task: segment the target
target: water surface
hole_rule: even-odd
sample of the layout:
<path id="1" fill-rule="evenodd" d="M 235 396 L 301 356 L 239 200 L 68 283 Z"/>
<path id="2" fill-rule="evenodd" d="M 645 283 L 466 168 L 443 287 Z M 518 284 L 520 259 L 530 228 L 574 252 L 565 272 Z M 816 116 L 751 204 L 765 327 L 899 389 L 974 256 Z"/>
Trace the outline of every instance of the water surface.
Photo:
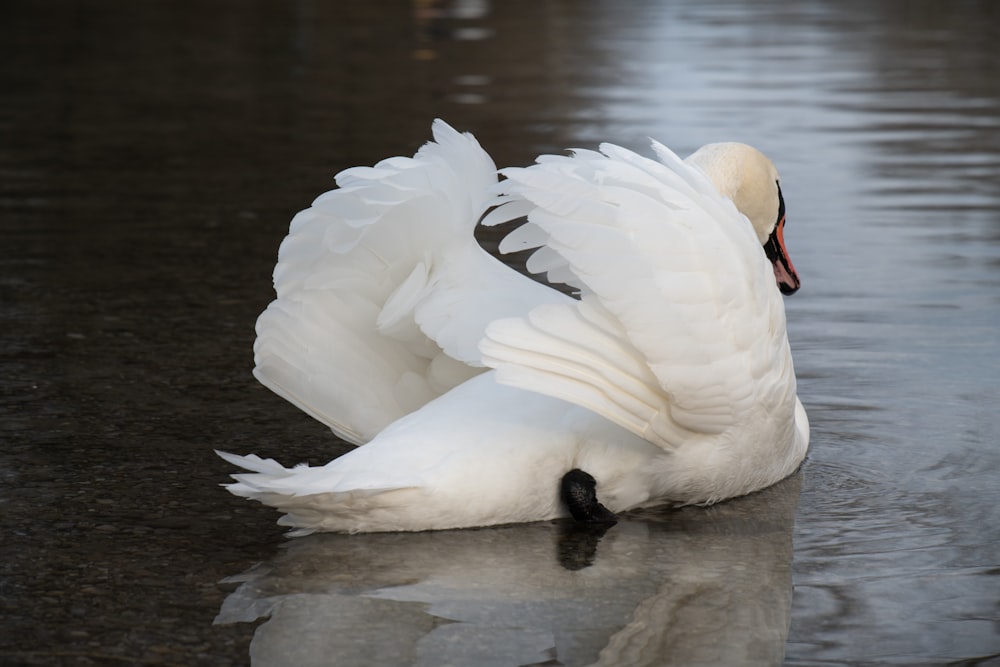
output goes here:
<path id="1" fill-rule="evenodd" d="M 662 2 L 247 3 L 17 1 L 0 26 L 0 134 L 0 311 L 4 323 L 0 353 L 0 523 L 0 662 L 12 664 L 278 664 L 294 650 L 297 664 L 590 664 L 992 664 L 1000 660 L 1000 415 L 1000 18 L 991 3 Z M 684 154 L 708 141 L 742 140 L 764 149 L 780 167 L 789 215 L 786 239 L 804 286 L 786 305 L 801 397 L 813 422 L 811 453 L 799 475 L 763 494 L 713 507 L 632 517 L 603 535 L 575 534 L 560 523 L 424 535 L 311 537 L 286 543 L 270 512 L 219 490 L 228 470 L 213 447 L 318 464 L 346 450 L 321 427 L 254 383 L 249 373 L 254 318 L 270 299 L 270 272 L 288 220 L 346 167 L 416 150 L 437 116 L 476 134 L 500 165 L 524 165 L 542 152 L 611 141 L 642 151 L 652 136 Z"/>

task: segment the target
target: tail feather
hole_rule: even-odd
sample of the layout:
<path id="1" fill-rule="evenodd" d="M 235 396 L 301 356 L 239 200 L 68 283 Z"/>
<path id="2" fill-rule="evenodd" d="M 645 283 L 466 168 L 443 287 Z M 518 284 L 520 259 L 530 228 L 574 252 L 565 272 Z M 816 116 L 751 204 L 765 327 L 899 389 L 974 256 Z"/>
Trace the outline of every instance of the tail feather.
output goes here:
<path id="1" fill-rule="evenodd" d="M 400 518 L 399 509 L 418 506 L 417 496 L 422 492 L 419 486 L 404 484 L 396 485 L 382 485 L 366 488 L 350 488 L 358 480 L 350 481 L 344 476 L 331 475 L 328 467 L 310 467 L 303 464 L 288 469 L 272 459 L 264 459 L 252 454 L 243 456 L 217 450 L 217 454 L 226 461 L 247 471 L 230 475 L 237 481 L 226 485 L 227 490 L 238 496 L 258 501 L 283 513 L 278 521 L 279 525 L 291 527 L 290 536 L 302 536 L 317 531 L 354 532 L 398 529 Z M 324 479 L 315 492 L 317 477 Z"/>
<path id="2" fill-rule="evenodd" d="M 294 470 L 286 468 L 273 459 L 263 459 L 254 454 L 242 456 L 218 450 L 214 450 L 216 454 L 228 462 L 232 464 L 253 472 L 264 475 L 279 476 L 286 476 Z"/>

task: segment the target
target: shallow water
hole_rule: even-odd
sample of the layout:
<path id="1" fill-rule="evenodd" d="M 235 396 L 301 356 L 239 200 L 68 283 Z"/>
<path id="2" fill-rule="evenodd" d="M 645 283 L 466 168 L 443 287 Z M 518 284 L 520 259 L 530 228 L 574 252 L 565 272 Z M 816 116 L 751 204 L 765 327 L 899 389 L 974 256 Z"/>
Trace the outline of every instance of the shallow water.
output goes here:
<path id="1" fill-rule="evenodd" d="M 1000 415 L 1000 21 L 991 3 L 634 2 L 364 3 L 17 2 L 0 25 L 0 133 L 0 311 L 4 324 L 0 349 L 0 524 L 0 661 L 4 664 L 289 664 L 364 664 L 932 664 L 993 664 L 1000 661 Z M 290 215 L 328 187 L 336 170 L 416 150 L 436 115 L 475 134 L 501 165 L 527 164 L 538 153 L 610 140 L 641 151 L 651 135 L 683 154 L 710 140 L 739 139 L 763 148 L 779 166 L 790 215 L 786 238 L 804 287 L 786 302 L 801 397 L 811 415 L 813 446 L 801 473 L 765 493 L 711 508 L 637 515 L 599 536 L 549 524 L 423 535 L 282 538 L 272 512 L 221 491 L 229 467 L 211 452 L 217 448 L 320 463 L 345 450 L 324 429 L 255 384 L 249 373 L 253 320 L 270 298 L 270 272 Z"/>

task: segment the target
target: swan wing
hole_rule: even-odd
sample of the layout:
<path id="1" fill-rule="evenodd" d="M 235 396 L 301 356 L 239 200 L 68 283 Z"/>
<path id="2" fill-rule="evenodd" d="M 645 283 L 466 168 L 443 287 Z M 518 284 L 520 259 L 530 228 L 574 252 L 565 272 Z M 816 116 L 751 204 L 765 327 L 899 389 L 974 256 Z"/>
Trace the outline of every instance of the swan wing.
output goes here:
<path id="1" fill-rule="evenodd" d="M 695 433 L 721 434 L 768 400 L 790 400 L 794 400 L 794 381 L 787 344 L 783 306 L 762 249 L 747 219 L 696 169 L 683 162 L 665 147 L 654 143 L 659 162 L 607 143 L 598 152 L 582 151 L 569 156 L 546 156 L 529 168 L 505 170 L 499 211 L 517 201 L 530 201 L 529 231 L 519 231 L 513 246 L 540 245 L 547 265 L 568 276 L 581 293 L 580 301 L 537 307 L 526 316 L 493 322 L 480 345 L 486 364 L 497 369 L 500 382 L 575 402 L 669 450 Z"/>
<path id="2" fill-rule="evenodd" d="M 477 345 L 490 320 L 523 314 L 540 303 L 562 296 L 506 267 L 479 247 L 472 233 L 492 196 L 497 180 L 495 165 L 471 135 L 459 133 L 440 120 L 433 124 L 434 140 L 423 146 L 412 158 L 392 157 L 373 166 L 347 169 L 335 177 L 339 187 L 318 197 L 311 207 L 296 215 L 281 246 L 274 274 L 275 299 L 257 320 L 254 375 L 266 386 L 334 430 L 337 435 L 355 444 L 365 443 L 387 425 L 483 370 Z"/>

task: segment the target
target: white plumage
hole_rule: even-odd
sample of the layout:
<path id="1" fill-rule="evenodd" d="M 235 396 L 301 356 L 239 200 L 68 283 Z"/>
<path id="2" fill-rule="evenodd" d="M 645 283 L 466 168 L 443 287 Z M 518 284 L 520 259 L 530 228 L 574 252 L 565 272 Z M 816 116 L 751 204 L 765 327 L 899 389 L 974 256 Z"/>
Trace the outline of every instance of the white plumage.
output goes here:
<path id="1" fill-rule="evenodd" d="M 261 382 L 360 447 L 324 466 L 285 468 L 271 460 L 222 454 L 246 470 L 228 490 L 273 506 L 285 513 L 280 522 L 303 534 L 317 530 L 354 531 L 422 530 L 541 520 L 565 515 L 558 482 L 570 469 L 581 468 L 596 478 L 598 498 L 613 512 L 660 503 L 710 503 L 763 488 L 790 474 L 805 456 L 809 426 L 798 398 L 777 280 L 793 291 L 798 283 L 781 241 L 783 214 L 777 171 L 762 154 L 742 144 L 712 144 L 683 162 L 658 143 L 653 161 L 611 144 L 565 156 L 543 156 L 531 168 L 503 170 L 499 185 L 494 164 L 474 139 L 436 120 L 434 138 L 412 158 L 398 157 L 338 174 L 337 186 L 293 219 L 274 274 L 277 298 L 258 319 L 254 374 Z M 527 267 L 579 290 L 576 300 L 507 268 L 480 248 L 472 235 L 477 221 L 492 225 L 527 214 L 529 222 L 504 238 L 502 252 L 536 248 Z M 761 244 L 778 243 L 782 254 L 773 271 Z"/>

